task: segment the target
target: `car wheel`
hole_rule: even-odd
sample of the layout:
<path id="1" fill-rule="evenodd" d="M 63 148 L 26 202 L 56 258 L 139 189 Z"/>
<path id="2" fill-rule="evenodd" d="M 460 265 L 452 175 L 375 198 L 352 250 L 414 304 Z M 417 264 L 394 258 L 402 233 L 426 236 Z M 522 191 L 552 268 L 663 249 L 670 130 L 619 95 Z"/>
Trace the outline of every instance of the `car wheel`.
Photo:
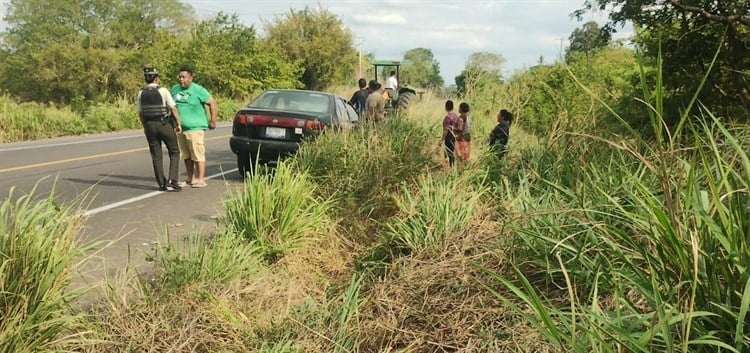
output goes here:
<path id="1" fill-rule="evenodd" d="M 237 152 L 237 161 L 238 171 L 240 178 L 244 179 L 248 172 L 252 174 L 253 172 L 252 168 L 253 168 L 252 162 L 249 153 L 245 152 Z"/>

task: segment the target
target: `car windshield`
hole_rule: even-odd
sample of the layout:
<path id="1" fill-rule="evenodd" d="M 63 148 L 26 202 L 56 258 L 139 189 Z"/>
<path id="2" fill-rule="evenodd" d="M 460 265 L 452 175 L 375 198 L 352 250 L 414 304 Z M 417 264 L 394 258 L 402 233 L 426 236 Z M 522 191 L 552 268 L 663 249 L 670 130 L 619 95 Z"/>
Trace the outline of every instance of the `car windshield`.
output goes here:
<path id="1" fill-rule="evenodd" d="M 324 114 L 328 115 L 329 109 L 329 96 L 322 94 L 313 92 L 291 91 L 266 91 L 250 103 L 247 107 L 291 111 L 296 111 L 308 113 L 313 113 L 317 115 Z"/>

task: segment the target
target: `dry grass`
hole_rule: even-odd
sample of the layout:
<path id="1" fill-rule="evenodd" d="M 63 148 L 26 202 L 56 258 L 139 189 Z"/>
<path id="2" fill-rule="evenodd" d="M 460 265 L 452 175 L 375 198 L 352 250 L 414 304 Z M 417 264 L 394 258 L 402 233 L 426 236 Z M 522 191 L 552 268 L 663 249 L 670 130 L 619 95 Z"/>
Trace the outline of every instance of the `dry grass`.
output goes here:
<path id="1" fill-rule="evenodd" d="M 161 297 L 156 301 L 152 301 L 153 297 L 147 296 L 133 298 L 128 302 L 110 307 L 99 315 L 100 332 L 106 332 L 106 337 L 101 337 L 113 343 L 104 343 L 91 348 L 90 352 L 168 352 L 203 352 L 241 349 L 247 345 L 247 340 L 253 337 L 254 326 L 248 324 L 249 318 L 235 308 L 235 304 L 242 301 L 242 293 L 238 287 L 208 288 L 191 286 L 178 293 L 174 293 Z"/>
<path id="2" fill-rule="evenodd" d="M 115 289 L 99 307 L 93 310 L 99 338 L 105 342 L 88 347 L 86 352 L 215 352 L 226 351 L 235 352 L 262 351 L 270 348 L 267 343 L 292 342 L 303 351 L 326 351 L 330 333 L 316 321 L 315 317 L 324 315 L 328 309 L 330 287 L 341 285 L 341 279 L 350 277 L 352 256 L 334 231 L 328 236 L 319 238 L 291 252 L 273 265 L 262 268 L 246 277 L 227 285 L 213 285 L 209 283 L 193 283 L 176 292 L 161 294 L 147 282 L 136 281 L 136 276 L 126 273 L 109 283 L 110 288 Z"/>
<path id="3" fill-rule="evenodd" d="M 504 250 L 507 234 L 499 234 L 500 224 L 491 218 L 492 211 L 485 207 L 483 211 L 478 212 L 468 228 L 449 237 L 443 248 L 432 252 L 422 252 L 412 257 L 404 257 L 394 261 L 386 275 L 369 285 L 363 293 L 365 300 L 359 311 L 360 352 L 524 352 L 539 351 L 543 346 L 539 344 L 539 338 L 526 323 L 520 321 L 494 296 L 483 287 L 493 282 L 482 268 L 501 271 L 508 265 Z"/>

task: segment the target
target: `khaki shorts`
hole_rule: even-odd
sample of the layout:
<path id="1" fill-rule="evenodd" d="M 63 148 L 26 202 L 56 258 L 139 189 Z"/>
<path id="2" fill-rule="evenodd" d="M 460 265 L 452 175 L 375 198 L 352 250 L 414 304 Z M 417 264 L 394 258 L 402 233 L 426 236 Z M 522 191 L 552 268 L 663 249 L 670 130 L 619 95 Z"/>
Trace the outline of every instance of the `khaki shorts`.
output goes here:
<path id="1" fill-rule="evenodd" d="M 204 142 L 205 130 L 200 130 L 196 131 L 191 131 L 178 134 L 178 141 L 180 152 L 180 158 L 184 160 L 186 159 L 190 159 L 195 162 L 205 162 L 205 146 Z"/>

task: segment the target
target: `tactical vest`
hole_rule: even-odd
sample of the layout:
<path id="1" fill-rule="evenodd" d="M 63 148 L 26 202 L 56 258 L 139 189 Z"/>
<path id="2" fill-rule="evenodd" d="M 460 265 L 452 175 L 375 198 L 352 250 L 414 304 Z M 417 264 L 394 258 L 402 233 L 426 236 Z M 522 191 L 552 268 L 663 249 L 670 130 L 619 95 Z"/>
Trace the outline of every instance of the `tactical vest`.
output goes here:
<path id="1" fill-rule="evenodd" d="M 169 115 L 169 111 L 162 97 L 158 86 L 147 86 L 141 89 L 140 103 L 142 112 L 145 120 L 160 120 L 164 119 Z"/>

